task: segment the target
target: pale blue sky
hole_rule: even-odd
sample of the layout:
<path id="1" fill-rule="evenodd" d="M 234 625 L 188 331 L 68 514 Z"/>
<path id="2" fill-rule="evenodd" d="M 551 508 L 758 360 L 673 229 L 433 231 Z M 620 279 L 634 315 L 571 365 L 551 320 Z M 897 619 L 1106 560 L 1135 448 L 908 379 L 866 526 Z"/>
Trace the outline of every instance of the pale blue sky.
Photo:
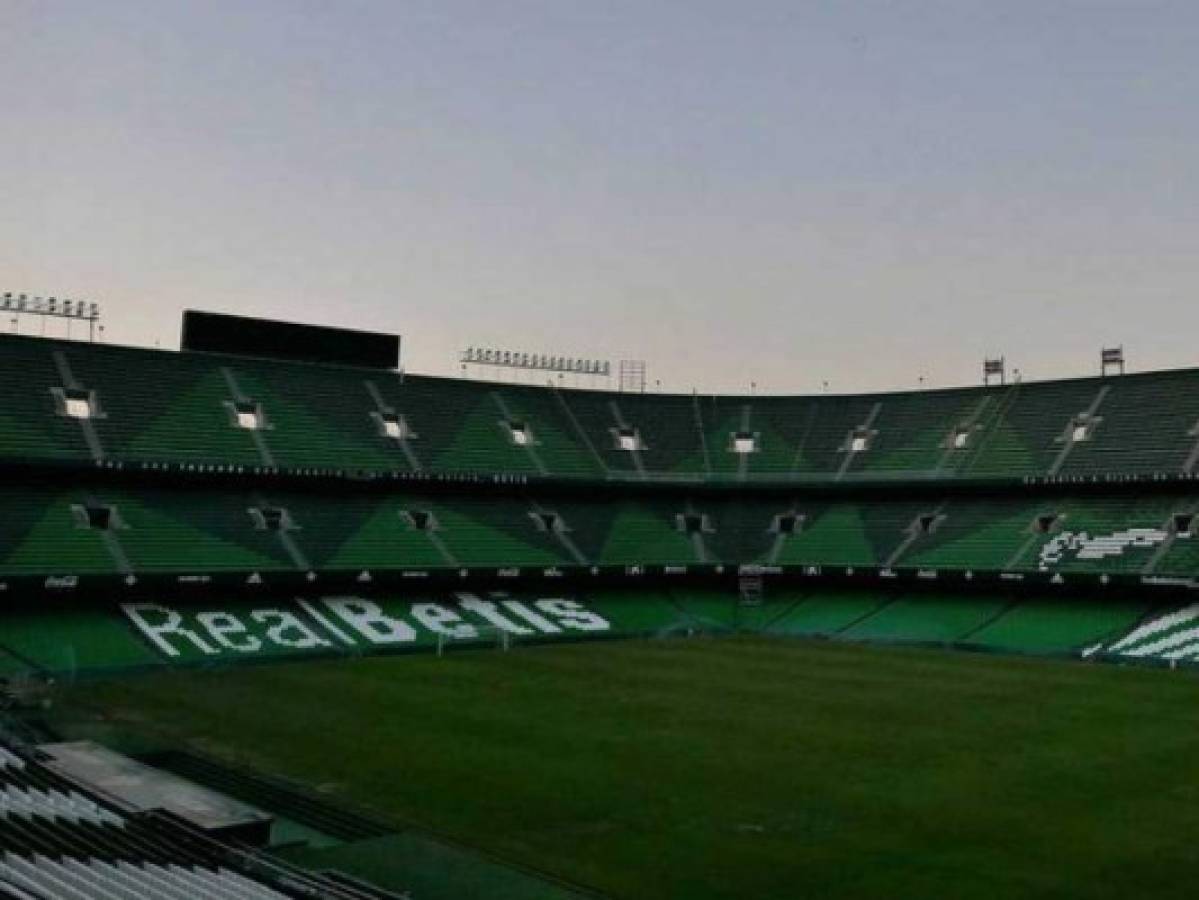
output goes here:
<path id="1" fill-rule="evenodd" d="M 708 2 L 537 2 L 208 0 L 204 2 L 0 0 L 0 282 L 0 289 L 99 299 L 113 341 L 174 347 L 184 306 L 402 332 L 409 370 L 451 373 L 456 349 L 477 344 L 603 357 L 642 356 L 668 389 L 802 391 L 897 387 L 977 381 L 980 357 L 1001 352 L 1032 377 L 1093 372 L 1101 344 L 1124 341 L 1135 368 L 1199 364 L 1199 105 L 1199 4 L 1192 2 Z"/>

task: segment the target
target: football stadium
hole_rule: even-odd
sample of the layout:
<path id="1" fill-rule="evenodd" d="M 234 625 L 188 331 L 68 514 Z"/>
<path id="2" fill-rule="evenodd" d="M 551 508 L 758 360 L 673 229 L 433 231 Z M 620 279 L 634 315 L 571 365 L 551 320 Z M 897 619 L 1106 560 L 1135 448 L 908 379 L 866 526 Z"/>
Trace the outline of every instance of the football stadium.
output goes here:
<path id="1" fill-rule="evenodd" d="M 1169 0 L 554 2 L 550 0 L 204 0 L 7 0 L 0 22 L 0 562 L 0 900 L 1193 900 L 1199 871 L 1199 206 L 1199 5 Z"/>
<path id="2" fill-rule="evenodd" d="M 17 897 L 234 896 L 922 896 L 951 884 L 954 896 L 1014 896 L 1055 883 L 1165 895 L 1193 856 L 1196 695 L 1188 667 L 1198 662 L 1199 369 L 871 395 L 713 396 L 618 392 L 422 376 L 397 371 L 398 338 L 189 313 L 206 331 L 175 352 L 14 335 L 1 338 L 3 500 L 1 668 L 11 715 L 6 745 L 2 883 Z M 256 355 L 221 352 L 249 336 L 264 340 Z"/>

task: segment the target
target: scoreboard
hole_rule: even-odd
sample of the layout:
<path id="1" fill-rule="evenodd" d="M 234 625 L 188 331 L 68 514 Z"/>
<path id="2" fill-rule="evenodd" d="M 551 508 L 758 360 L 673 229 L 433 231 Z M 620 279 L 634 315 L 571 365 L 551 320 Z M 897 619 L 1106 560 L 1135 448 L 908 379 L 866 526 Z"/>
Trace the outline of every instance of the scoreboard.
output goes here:
<path id="1" fill-rule="evenodd" d="M 397 369 L 400 361 L 400 335 L 309 325 L 193 310 L 186 310 L 183 315 L 181 349 L 185 351 L 197 351 L 386 369 Z"/>

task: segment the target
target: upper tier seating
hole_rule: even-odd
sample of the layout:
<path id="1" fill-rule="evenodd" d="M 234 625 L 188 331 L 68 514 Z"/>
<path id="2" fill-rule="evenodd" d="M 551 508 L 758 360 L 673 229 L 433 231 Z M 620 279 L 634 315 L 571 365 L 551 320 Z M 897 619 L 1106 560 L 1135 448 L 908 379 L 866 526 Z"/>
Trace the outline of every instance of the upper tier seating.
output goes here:
<path id="1" fill-rule="evenodd" d="M 1199 370 L 1190 370 L 994 387 L 867 395 L 772 397 L 631 394 L 511 385 L 208 354 L 164 352 L 0 335 L 0 461 L 159 464 L 373 473 L 384 472 L 478 473 L 596 479 L 850 481 L 1193 473 L 1199 460 Z"/>

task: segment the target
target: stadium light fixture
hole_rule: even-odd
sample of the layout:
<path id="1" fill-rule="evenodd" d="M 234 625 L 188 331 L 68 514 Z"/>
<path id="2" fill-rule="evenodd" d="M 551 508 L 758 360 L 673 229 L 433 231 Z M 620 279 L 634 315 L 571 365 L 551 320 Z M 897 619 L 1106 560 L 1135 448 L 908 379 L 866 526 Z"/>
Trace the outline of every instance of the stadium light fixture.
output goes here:
<path id="1" fill-rule="evenodd" d="M 621 359 L 619 363 L 617 387 L 620 392 L 644 393 L 646 388 L 646 364 L 644 360 L 626 359 Z"/>
<path id="2" fill-rule="evenodd" d="M 1100 354 L 1101 359 L 1100 368 L 1100 372 L 1101 376 L 1108 376 L 1110 369 L 1121 375 L 1125 374 L 1125 359 L 1123 345 L 1117 347 L 1103 348 Z"/>
<path id="3" fill-rule="evenodd" d="M 70 325 L 72 320 L 82 320 L 87 322 L 89 327 L 89 340 L 94 340 L 100 317 L 100 308 L 95 302 L 50 296 L 46 297 L 8 291 L 0 297 L 0 309 L 20 315 L 32 315 L 41 317 L 43 335 L 45 331 L 45 319 L 50 318 L 61 318 L 67 320 L 67 336 L 70 337 Z M 14 319 L 14 328 L 19 331 L 19 322 Z"/>
<path id="4" fill-rule="evenodd" d="M 608 377 L 611 373 L 611 363 L 607 360 L 576 358 L 557 355 L 475 347 L 471 346 L 458 353 L 458 361 L 463 366 L 472 365 L 553 372 L 594 377 Z"/>
<path id="5" fill-rule="evenodd" d="M 983 369 L 983 377 L 984 385 L 990 385 L 993 379 L 997 379 L 1000 385 L 1006 384 L 1006 357 L 984 358 Z"/>

